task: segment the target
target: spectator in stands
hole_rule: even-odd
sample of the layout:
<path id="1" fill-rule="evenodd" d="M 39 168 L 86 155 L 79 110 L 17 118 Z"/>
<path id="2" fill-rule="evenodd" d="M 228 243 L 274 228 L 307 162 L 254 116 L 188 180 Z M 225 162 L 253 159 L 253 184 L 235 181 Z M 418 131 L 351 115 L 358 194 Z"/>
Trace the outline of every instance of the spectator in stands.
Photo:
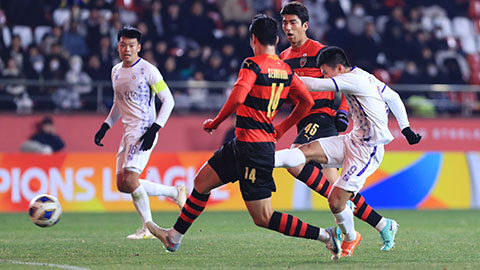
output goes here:
<path id="1" fill-rule="evenodd" d="M 62 45 L 66 50 L 69 54 L 74 55 L 86 56 L 88 53 L 88 48 L 85 39 L 78 31 L 79 22 L 75 21 L 72 21 L 68 30 L 63 35 L 61 39 Z"/>
<path id="2" fill-rule="evenodd" d="M 65 81 L 72 84 L 66 87 L 61 87 L 56 90 L 54 94 L 54 102 L 57 109 L 66 110 L 71 110 L 80 109 L 82 105 L 80 95 L 84 97 L 91 97 L 91 92 L 92 90 L 90 85 L 91 79 L 87 73 L 82 70 L 83 66 L 83 62 L 81 57 L 75 54 L 70 61 L 70 68 L 67 72 L 65 76 Z"/>
<path id="3" fill-rule="evenodd" d="M 213 44 L 215 40 L 213 34 L 213 33 L 216 28 L 214 23 L 212 19 L 207 16 L 204 11 L 204 7 L 201 1 L 195 1 L 192 5 L 189 12 L 183 19 L 186 29 L 188 29 L 186 36 L 198 42 L 200 45 Z"/>
<path id="4" fill-rule="evenodd" d="M 25 86 L 21 84 L 10 84 L 5 87 L 5 89 L 0 89 L 0 106 L 1 110 L 11 110 L 16 109 L 17 113 L 31 113 L 33 105 L 32 101 L 29 97 Z M 2 77 L 6 79 L 19 79 L 23 78 L 21 71 L 18 67 L 16 62 L 13 58 L 8 59 L 6 68 L 2 71 Z"/>
<path id="5" fill-rule="evenodd" d="M 46 116 L 41 122 L 37 124 L 37 131 L 27 141 L 22 144 L 21 149 L 22 152 L 32 152 L 44 154 L 51 154 L 59 151 L 63 149 L 65 145 L 61 138 L 56 132 L 53 122 L 52 118 Z"/>

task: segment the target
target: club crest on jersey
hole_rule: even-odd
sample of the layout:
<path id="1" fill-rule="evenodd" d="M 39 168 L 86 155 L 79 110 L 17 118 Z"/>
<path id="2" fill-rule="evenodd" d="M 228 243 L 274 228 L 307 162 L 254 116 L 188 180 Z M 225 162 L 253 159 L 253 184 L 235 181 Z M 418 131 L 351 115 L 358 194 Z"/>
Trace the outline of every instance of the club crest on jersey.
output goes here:
<path id="1" fill-rule="evenodd" d="M 136 76 L 134 74 L 132 77 L 133 80 L 136 80 Z"/>
<path id="2" fill-rule="evenodd" d="M 307 62 L 307 56 L 308 55 L 304 54 L 303 55 L 300 59 L 300 67 L 303 68 Z"/>

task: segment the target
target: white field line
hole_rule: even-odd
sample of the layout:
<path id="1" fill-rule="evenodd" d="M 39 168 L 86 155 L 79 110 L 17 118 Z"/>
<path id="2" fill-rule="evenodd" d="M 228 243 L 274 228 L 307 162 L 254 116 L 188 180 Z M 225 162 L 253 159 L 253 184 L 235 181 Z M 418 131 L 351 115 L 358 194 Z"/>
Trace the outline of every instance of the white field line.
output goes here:
<path id="1" fill-rule="evenodd" d="M 90 268 L 78 267 L 79 266 L 63 265 L 47 263 L 27 262 L 18 261 L 14 260 L 8 260 L 0 259 L 0 263 L 5 263 L 25 265 L 42 266 L 53 267 L 62 269 L 75 270 L 91 270 Z"/>

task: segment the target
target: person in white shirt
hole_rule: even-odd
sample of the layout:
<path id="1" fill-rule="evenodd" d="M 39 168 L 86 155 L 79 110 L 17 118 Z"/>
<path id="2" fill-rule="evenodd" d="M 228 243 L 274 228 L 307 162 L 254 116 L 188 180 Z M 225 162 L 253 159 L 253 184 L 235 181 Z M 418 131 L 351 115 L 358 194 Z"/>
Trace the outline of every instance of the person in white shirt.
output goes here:
<path id="1" fill-rule="evenodd" d="M 330 208 L 337 224 L 345 236 L 342 246 L 342 257 L 351 256 L 361 239 L 360 233 L 355 231 L 352 211 L 350 207 L 346 207 L 347 201 L 360 191 L 368 177 L 379 167 L 384 155 L 384 145 L 392 141 L 393 137 L 388 128 L 388 111 L 392 111 L 404 135 L 410 144 L 416 144 L 421 140 L 421 136 L 411 130 L 405 107 L 398 94 L 371 74 L 357 67 L 351 67 L 344 51 L 337 47 L 327 47 L 318 57 L 318 63 L 325 78 L 300 77 L 310 91 L 341 91 L 346 97 L 354 123 L 352 131 L 347 134 L 319 139 L 296 148 L 277 151 L 275 157 L 275 167 L 281 167 L 285 168 L 296 167 L 311 161 L 319 163 L 324 167 L 343 168 L 342 173 L 336 181 L 328 199 Z M 391 224 L 390 228 L 395 236 L 398 224 Z"/>
<path id="2" fill-rule="evenodd" d="M 149 239 L 154 237 L 145 226 L 145 222 L 152 220 L 148 196 L 166 196 L 172 198 L 181 209 L 186 201 L 186 190 L 184 184 L 175 187 L 158 184 L 138 178 L 147 164 L 158 138 L 157 133 L 166 123 L 174 106 L 174 99 L 158 68 L 138 56 L 141 49 L 141 33 L 138 29 L 128 26 L 122 28 L 118 33 L 118 41 L 117 50 L 122 61 L 112 68 L 111 78 L 114 92 L 114 102 L 108 116 L 95 135 L 95 144 L 103 146 L 101 141 L 107 131 L 121 118 L 124 129 L 117 156 L 116 167 L 117 188 L 121 192 L 131 194 L 134 205 L 142 220 L 142 227 L 134 234 L 127 236 L 128 239 Z M 162 103 L 158 116 L 156 116 L 155 101 L 156 94 Z"/>

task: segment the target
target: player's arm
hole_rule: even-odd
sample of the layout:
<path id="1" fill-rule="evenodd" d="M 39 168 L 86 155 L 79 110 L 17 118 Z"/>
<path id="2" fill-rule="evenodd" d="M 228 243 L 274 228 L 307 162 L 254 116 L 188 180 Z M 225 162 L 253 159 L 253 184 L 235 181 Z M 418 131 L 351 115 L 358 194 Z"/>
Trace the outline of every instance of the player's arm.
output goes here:
<path id="1" fill-rule="evenodd" d="M 403 135 L 405 136 L 408 142 L 412 145 L 418 143 L 421 139 L 421 135 L 411 130 L 405 106 L 400 97 L 396 92 L 389 87 L 390 86 L 385 85 L 382 91 L 383 97 L 388 106 L 393 113 L 398 123 Z"/>
<path id="2" fill-rule="evenodd" d="M 286 131 L 294 125 L 306 115 L 310 110 L 314 104 L 314 101 L 307 88 L 297 76 L 293 74 L 292 78 L 291 89 L 290 88 L 289 98 L 295 102 L 295 106 L 290 115 L 274 128 L 276 132 L 275 137 L 277 141 L 281 138 Z"/>
<path id="3" fill-rule="evenodd" d="M 348 93 L 355 92 L 357 88 L 358 78 L 354 75 L 349 73 L 345 73 L 331 78 L 318 78 L 306 77 L 302 76 L 300 78 L 305 85 L 310 91 L 315 92 L 330 91 L 343 92 Z"/>
<path id="4" fill-rule="evenodd" d="M 240 105 L 244 102 L 255 82 L 257 77 L 256 72 L 259 72 L 259 68 L 257 64 L 251 60 L 247 58 L 242 64 L 242 68 L 240 69 L 238 77 L 235 83 L 231 93 L 227 99 L 227 101 L 214 119 L 208 119 L 204 121 L 203 125 L 203 129 L 207 132 L 211 133 L 215 129 L 227 118 L 236 111 L 239 105 Z"/>
<path id="5" fill-rule="evenodd" d="M 143 141 L 140 150 L 144 151 L 150 149 L 153 145 L 156 135 L 160 128 L 164 127 L 173 109 L 174 105 L 174 100 L 170 90 L 163 79 L 151 85 L 152 90 L 159 98 L 162 103 L 159 113 L 156 120 L 141 137 L 139 141 Z"/>
<path id="6" fill-rule="evenodd" d="M 121 115 L 121 113 L 117 105 L 116 106 L 115 97 L 114 99 L 113 106 L 112 106 L 110 111 L 106 119 L 105 120 L 102 124 L 100 128 L 95 135 L 94 140 L 95 144 L 99 146 L 104 146 L 101 142 L 107 131 L 120 119 Z"/>

